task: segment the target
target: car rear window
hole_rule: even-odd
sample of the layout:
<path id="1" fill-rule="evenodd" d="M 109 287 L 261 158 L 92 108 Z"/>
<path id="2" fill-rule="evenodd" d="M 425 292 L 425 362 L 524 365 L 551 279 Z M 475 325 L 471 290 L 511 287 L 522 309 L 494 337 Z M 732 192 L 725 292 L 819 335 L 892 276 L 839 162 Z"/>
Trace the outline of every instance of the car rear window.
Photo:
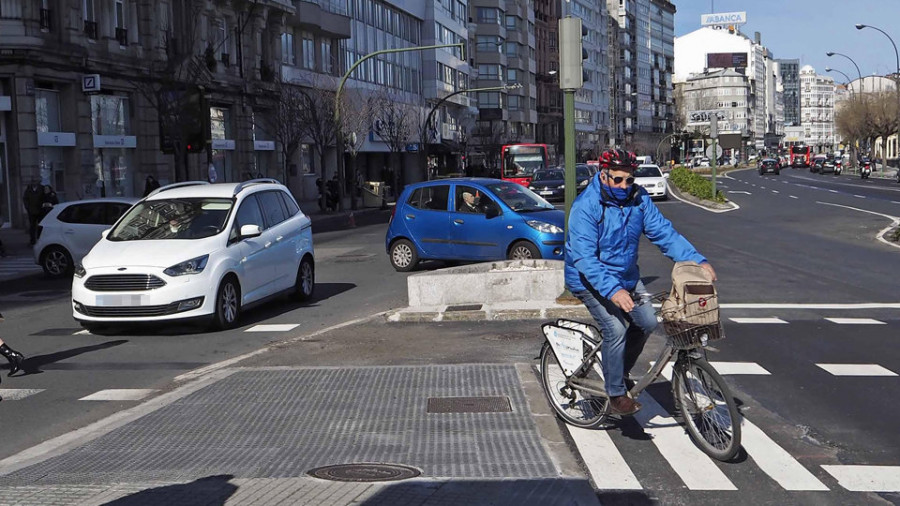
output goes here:
<path id="1" fill-rule="evenodd" d="M 407 202 L 407 204 L 418 209 L 447 211 L 448 207 L 449 193 L 449 185 L 438 185 L 436 186 L 429 186 L 416 189 L 411 195 Z"/>

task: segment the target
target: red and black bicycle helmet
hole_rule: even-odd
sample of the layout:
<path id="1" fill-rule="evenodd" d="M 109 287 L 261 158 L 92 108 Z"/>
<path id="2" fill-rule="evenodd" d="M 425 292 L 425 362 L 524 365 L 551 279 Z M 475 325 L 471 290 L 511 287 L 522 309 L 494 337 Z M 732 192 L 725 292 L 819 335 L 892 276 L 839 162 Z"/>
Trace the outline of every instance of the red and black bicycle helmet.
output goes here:
<path id="1" fill-rule="evenodd" d="M 609 149 L 600 154 L 599 159 L 600 166 L 603 168 L 618 168 L 629 169 L 637 167 L 636 158 L 634 153 L 618 149 Z"/>

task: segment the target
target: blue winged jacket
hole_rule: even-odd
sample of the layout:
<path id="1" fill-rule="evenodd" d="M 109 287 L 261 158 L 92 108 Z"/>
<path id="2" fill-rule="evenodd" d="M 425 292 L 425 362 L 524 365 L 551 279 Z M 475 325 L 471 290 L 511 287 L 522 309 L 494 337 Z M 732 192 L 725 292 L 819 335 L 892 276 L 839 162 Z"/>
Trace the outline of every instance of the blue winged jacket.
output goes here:
<path id="1" fill-rule="evenodd" d="M 638 248 L 642 233 L 669 258 L 674 261 L 693 261 L 700 263 L 707 261 L 688 241 L 676 231 L 669 220 L 665 218 L 643 188 L 637 187 L 633 198 L 622 206 L 612 200 L 604 199 L 598 174 L 575 201 L 570 211 L 565 257 L 565 283 L 570 292 L 583 291 L 590 287 L 607 299 L 620 289 L 633 290 L 640 278 L 638 263 Z"/>

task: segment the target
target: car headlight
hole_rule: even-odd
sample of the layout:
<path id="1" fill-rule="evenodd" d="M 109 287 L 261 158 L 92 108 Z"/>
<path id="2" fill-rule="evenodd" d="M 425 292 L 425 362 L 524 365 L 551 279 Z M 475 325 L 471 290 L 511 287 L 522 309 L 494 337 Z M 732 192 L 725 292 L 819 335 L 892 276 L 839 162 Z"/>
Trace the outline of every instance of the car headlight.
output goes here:
<path id="1" fill-rule="evenodd" d="M 86 273 L 85 269 L 81 263 L 77 263 L 74 267 L 74 276 L 78 278 L 82 278 Z"/>
<path id="2" fill-rule="evenodd" d="M 168 268 L 163 271 L 166 274 L 170 276 L 177 276 L 193 274 L 197 274 L 203 271 L 208 261 L 209 255 L 207 254 L 175 265 Z"/>
<path id="3" fill-rule="evenodd" d="M 666 187 L 665 186 L 665 182 L 661 182 L 663 181 L 659 182 L 658 182 L 656 186 L 660 188 Z"/>
<path id="4" fill-rule="evenodd" d="M 534 220 L 530 220 L 526 222 L 529 226 L 542 233 L 559 234 L 563 233 L 565 231 L 563 229 L 552 224 L 540 221 Z"/>
<path id="5" fill-rule="evenodd" d="M 586 185 L 590 182 L 589 181 L 587 178 L 586 180 L 583 180 L 580 184 L 579 182 L 579 186 L 583 186 L 581 187 L 588 186 Z"/>

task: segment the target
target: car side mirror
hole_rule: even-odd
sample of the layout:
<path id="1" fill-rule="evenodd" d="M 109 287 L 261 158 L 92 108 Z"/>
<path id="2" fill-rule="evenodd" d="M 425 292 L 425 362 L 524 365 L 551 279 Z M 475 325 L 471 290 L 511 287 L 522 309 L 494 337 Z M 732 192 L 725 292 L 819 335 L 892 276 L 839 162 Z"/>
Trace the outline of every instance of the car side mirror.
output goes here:
<path id="1" fill-rule="evenodd" d="M 499 207 L 495 204 L 490 205 L 486 206 L 485 215 L 487 219 L 491 219 L 496 217 L 500 215 L 500 211 Z"/>
<path id="2" fill-rule="evenodd" d="M 670 175 L 669 173 L 664 173 L 663 176 L 665 179 L 669 179 Z"/>
<path id="3" fill-rule="evenodd" d="M 259 226 L 252 224 L 243 225 L 240 230 L 240 238 L 243 239 L 257 237 L 261 235 L 261 230 Z"/>

